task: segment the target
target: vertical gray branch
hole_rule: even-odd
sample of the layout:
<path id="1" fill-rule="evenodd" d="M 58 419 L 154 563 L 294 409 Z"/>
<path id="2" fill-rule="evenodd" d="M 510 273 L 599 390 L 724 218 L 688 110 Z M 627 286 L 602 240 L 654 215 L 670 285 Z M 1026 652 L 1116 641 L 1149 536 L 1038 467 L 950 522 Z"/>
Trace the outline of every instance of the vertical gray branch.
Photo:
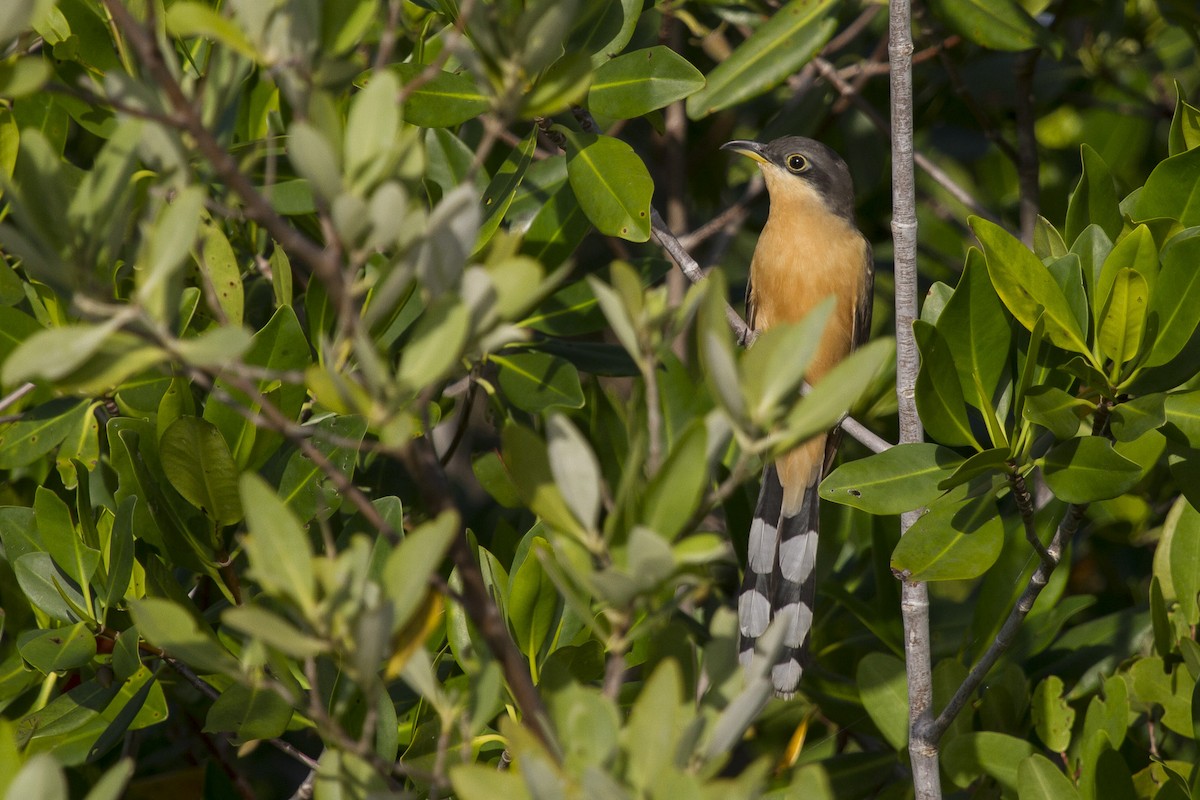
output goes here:
<path id="1" fill-rule="evenodd" d="M 915 195 L 911 60 L 913 55 L 910 0 L 890 0 L 889 39 L 893 192 L 893 221 L 897 363 L 897 392 L 901 443 L 922 442 L 923 432 L 915 404 L 915 387 L 919 358 L 912 327 L 917 314 L 917 227 Z M 937 743 L 932 734 L 932 671 L 929 630 L 928 597 L 925 584 L 903 581 L 901 605 L 904 625 L 909 704 L 909 745 L 915 792 L 917 800 L 941 800 Z M 901 517 L 902 534 L 908 530 L 917 515 L 913 511 Z"/>

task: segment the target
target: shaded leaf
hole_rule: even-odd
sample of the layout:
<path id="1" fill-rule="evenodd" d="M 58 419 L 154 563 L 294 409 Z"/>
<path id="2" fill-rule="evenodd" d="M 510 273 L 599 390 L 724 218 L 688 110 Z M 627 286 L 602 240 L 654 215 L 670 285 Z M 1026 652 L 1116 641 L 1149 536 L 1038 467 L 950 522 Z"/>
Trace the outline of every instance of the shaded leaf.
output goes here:
<path id="1" fill-rule="evenodd" d="M 810 60 L 832 35 L 837 23 L 833 13 L 835 4 L 829 0 L 793 0 L 777 11 L 708 74 L 706 87 L 687 98 L 687 113 L 690 118 L 699 119 L 764 93 L 780 83 Z"/>
<path id="2" fill-rule="evenodd" d="M 994 499 L 990 493 L 970 497 L 962 488 L 948 494 L 930 504 L 929 510 L 910 527 L 892 553 L 891 568 L 905 575 L 907 579 L 923 581 L 969 579 L 983 574 L 998 559 L 1003 543 L 1003 525 L 996 512 Z"/>
<path id="3" fill-rule="evenodd" d="M 1141 477 L 1142 471 L 1138 465 L 1116 452 L 1108 440 L 1095 436 L 1083 436 L 1057 444 L 1042 460 L 1043 473 L 1047 484 L 1057 497 L 1070 503 L 1086 503 L 1119 496 L 1133 487 Z"/>
<path id="4" fill-rule="evenodd" d="M 228 525 L 240 521 L 243 514 L 238 492 L 238 471 L 229 452 L 228 445 L 215 425 L 195 416 L 181 416 L 164 431 L 159 443 L 159 456 L 164 473 L 173 486 L 186 500 L 202 510 L 218 525 Z"/>

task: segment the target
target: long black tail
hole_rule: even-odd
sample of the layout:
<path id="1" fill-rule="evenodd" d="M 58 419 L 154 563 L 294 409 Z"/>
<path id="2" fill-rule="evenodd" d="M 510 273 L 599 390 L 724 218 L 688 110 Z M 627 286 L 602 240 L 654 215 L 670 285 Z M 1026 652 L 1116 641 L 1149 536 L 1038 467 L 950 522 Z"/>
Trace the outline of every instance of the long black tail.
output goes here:
<path id="1" fill-rule="evenodd" d="M 806 488 L 797 514 L 782 514 L 783 492 L 775 465 L 770 463 L 764 470 L 761 490 L 750 532 L 747 551 L 747 566 L 738 601 L 740 641 L 738 658 L 744 666 L 749 664 L 756 642 L 772 619 L 779 616 L 786 627 L 783 650 L 771 672 L 776 695 L 787 699 L 793 695 L 809 659 L 808 650 L 815 596 L 815 573 L 819 522 L 818 473 Z"/>

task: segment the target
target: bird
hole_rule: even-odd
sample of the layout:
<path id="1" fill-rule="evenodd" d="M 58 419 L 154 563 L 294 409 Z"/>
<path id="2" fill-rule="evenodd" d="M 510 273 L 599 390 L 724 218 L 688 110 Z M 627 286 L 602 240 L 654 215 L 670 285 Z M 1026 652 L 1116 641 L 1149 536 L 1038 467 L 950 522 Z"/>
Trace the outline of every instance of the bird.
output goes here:
<path id="1" fill-rule="evenodd" d="M 758 334 L 782 323 L 795 323 L 831 295 L 837 298 L 805 378 L 813 385 L 869 337 L 872 307 L 873 263 L 871 244 L 855 223 L 853 182 L 846 162 L 829 146 L 807 137 L 787 136 L 765 143 L 737 139 L 720 146 L 757 161 L 769 196 L 769 214 L 753 252 L 746 295 L 748 326 Z M 770 673 L 775 695 L 784 699 L 792 697 L 810 660 L 809 641 L 813 621 L 819 517 L 818 487 L 836 452 L 840 432 L 835 429 L 805 441 L 764 466 L 760 491 L 748 537 L 747 564 L 738 598 L 739 661 L 749 667 L 757 640 L 775 617 L 785 626 L 783 648 Z"/>

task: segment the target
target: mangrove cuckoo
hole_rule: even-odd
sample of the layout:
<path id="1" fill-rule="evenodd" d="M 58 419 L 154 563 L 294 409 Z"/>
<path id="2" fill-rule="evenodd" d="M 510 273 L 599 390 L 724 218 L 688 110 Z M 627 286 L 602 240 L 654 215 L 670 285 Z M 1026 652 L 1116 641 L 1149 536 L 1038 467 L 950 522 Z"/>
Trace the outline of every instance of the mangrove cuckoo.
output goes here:
<path id="1" fill-rule="evenodd" d="M 873 264 L 870 244 L 855 225 L 853 183 L 846 163 L 830 148 L 809 138 L 787 136 L 766 144 L 738 139 L 722 146 L 758 161 L 769 195 L 769 214 L 754 251 L 747 291 L 747 322 L 758 333 L 778 323 L 796 323 L 830 295 L 836 297 L 835 306 L 805 377 L 813 385 L 869 335 L 873 284 Z M 748 541 L 747 566 L 738 601 L 740 639 L 739 660 L 748 665 L 756 642 L 777 615 L 785 626 L 784 649 L 771 673 L 775 691 L 780 697 L 791 697 L 808 662 L 809 633 L 812 626 L 819 519 L 817 487 L 835 452 L 839 433 L 835 430 L 810 439 L 766 466 Z"/>

